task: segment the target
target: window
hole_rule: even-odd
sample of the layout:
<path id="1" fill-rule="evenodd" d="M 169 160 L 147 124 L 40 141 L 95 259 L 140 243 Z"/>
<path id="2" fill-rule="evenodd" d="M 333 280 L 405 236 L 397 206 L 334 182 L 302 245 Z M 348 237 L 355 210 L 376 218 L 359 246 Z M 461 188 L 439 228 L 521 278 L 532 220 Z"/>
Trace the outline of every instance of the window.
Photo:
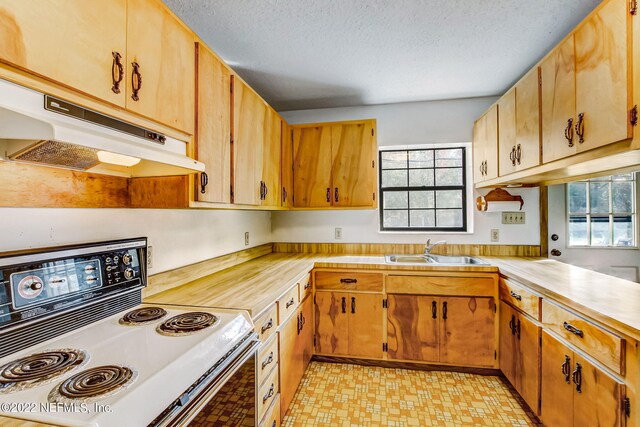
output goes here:
<path id="1" fill-rule="evenodd" d="M 466 177 L 465 164 L 466 160 L 464 147 L 449 148 L 413 149 L 380 151 L 379 157 L 380 173 L 380 215 L 381 231 L 467 231 L 466 206 Z"/>
<path id="2" fill-rule="evenodd" d="M 569 183 L 567 188 L 568 241 L 570 246 L 611 247 L 636 247 L 636 182 L 634 173 L 628 173 L 619 175 L 603 177 Z"/>

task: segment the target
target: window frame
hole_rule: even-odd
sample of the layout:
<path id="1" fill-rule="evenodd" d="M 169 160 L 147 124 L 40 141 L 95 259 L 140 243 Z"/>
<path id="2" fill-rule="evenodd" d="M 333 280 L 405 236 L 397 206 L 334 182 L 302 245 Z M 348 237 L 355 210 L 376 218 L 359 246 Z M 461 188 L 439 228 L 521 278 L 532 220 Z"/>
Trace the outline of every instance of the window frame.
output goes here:
<path id="1" fill-rule="evenodd" d="M 417 232 L 444 232 L 467 233 L 469 224 L 468 219 L 467 192 L 468 192 L 467 171 L 467 147 L 465 145 L 448 144 L 445 146 L 435 146 L 431 147 L 425 146 L 388 149 L 378 149 L 378 160 L 379 224 L 379 232 L 402 232 L 406 233 Z M 405 210 L 409 212 L 408 224 L 410 224 L 410 211 L 412 210 L 408 205 L 406 209 L 384 209 L 384 193 L 387 191 L 406 191 L 409 193 L 412 191 L 434 191 L 434 209 L 415 209 L 418 210 L 433 210 L 436 223 L 437 223 L 437 211 L 448 209 L 460 209 L 462 212 L 462 227 L 384 227 L 384 214 L 385 210 Z M 408 185 L 405 187 L 389 187 L 383 188 L 382 183 L 382 174 L 383 170 L 407 170 L 408 170 L 433 169 L 435 175 L 435 170 L 440 169 L 451 169 L 457 168 L 462 170 L 462 184 L 453 186 L 431 186 L 413 187 Z M 434 152 L 434 163 L 433 167 L 427 168 L 409 168 L 408 163 L 406 168 L 382 169 L 382 154 L 390 152 L 428 151 L 429 150 Z M 462 166 L 450 167 L 437 167 L 435 164 L 435 152 L 439 150 L 450 150 L 452 149 L 458 149 L 462 150 Z M 446 191 L 449 190 L 460 190 L 462 193 L 462 204 L 460 208 L 436 208 L 437 199 L 435 195 L 435 191 Z"/>
<path id="2" fill-rule="evenodd" d="M 566 183 L 564 186 L 565 196 L 565 209 L 566 247 L 569 249 L 611 249 L 636 250 L 640 249 L 640 212 L 640 186 L 638 181 L 640 178 L 640 172 L 633 172 L 628 172 L 583 179 Z M 632 182 L 632 195 L 634 199 L 632 203 L 633 212 L 617 213 L 613 211 L 613 199 L 612 182 Z M 605 213 L 591 213 L 590 186 L 590 182 L 600 182 L 609 184 L 609 212 Z M 625 246 L 614 244 L 614 234 L 613 229 L 616 216 L 632 216 L 634 245 Z M 591 232 L 592 217 L 610 218 L 610 245 L 594 245 L 591 243 L 592 239 Z M 584 213 L 570 213 L 570 196 L 569 185 L 577 182 L 582 182 L 586 183 L 586 205 L 587 211 Z M 588 244 L 571 245 L 571 230 L 570 226 L 572 217 L 582 217 L 586 218 Z M 616 181 L 611 178 L 617 175 L 622 175 L 628 173 L 633 173 L 633 179 L 627 180 Z M 597 178 L 608 178 L 600 180 Z"/>

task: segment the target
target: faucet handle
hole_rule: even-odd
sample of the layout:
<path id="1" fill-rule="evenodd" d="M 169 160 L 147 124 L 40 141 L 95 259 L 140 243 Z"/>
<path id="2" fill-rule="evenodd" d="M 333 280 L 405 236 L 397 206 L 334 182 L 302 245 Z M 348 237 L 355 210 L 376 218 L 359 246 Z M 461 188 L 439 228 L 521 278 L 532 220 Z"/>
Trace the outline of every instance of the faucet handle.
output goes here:
<path id="1" fill-rule="evenodd" d="M 431 240 L 429 237 L 426 242 L 425 246 L 429 246 L 431 244 Z"/>

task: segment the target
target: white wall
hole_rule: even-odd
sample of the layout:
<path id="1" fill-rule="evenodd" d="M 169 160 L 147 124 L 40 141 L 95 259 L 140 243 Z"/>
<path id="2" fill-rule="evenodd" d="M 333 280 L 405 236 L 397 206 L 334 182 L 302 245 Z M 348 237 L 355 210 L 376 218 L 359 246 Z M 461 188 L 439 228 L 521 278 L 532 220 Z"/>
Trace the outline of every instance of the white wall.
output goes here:
<path id="1" fill-rule="evenodd" d="M 291 124 L 377 118 L 378 144 L 382 147 L 388 146 L 442 143 L 459 143 L 472 141 L 473 122 L 498 98 L 487 97 L 456 100 L 417 102 L 368 106 L 282 112 L 283 117 Z M 422 243 L 427 239 L 426 233 L 379 232 L 379 210 L 352 210 L 348 211 L 317 211 L 273 212 L 272 227 L 274 241 L 287 242 L 328 242 L 345 243 L 354 242 L 377 243 Z M 537 188 L 508 190 L 513 194 L 521 194 L 525 201 L 526 225 L 502 225 L 500 213 L 480 213 L 474 210 L 473 216 L 470 220 L 470 233 L 429 233 L 428 237 L 437 240 L 444 239 L 451 243 L 490 244 L 490 229 L 497 228 L 500 232 L 500 244 L 539 245 L 539 192 Z M 334 240 L 334 227 L 342 227 L 343 240 Z M 480 194 L 486 194 L 488 189 L 480 192 L 474 191 L 472 201 Z"/>
<path id="2" fill-rule="evenodd" d="M 153 249 L 153 266 L 149 273 L 153 274 L 232 252 L 244 249 L 244 231 L 250 231 L 250 247 L 272 241 L 270 227 L 270 212 L 205 210 L 113 209 L 48 209 L 0 208 L 0 252 L 14 250 L 133 237 L 148 237 Z"/>

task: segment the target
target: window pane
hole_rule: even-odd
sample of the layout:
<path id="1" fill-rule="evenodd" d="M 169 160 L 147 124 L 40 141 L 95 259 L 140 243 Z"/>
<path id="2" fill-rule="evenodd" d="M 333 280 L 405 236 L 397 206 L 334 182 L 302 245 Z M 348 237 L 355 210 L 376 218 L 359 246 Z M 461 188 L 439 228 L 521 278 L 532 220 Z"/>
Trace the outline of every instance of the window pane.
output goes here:
<path id="1" fill-rule="evenodd" d="M 391 210 L 389 211 L 385 210 L 383 214 L 383 226 L 389 228 L 393 228 L 408 227 L 408 211 L 404 210 Z"/>
<path id="2" fill-rule="evenodd" d="M 436 210 L 437 222 L 437 227 L 462 227 L 462 209 L 447 209 L 443 210 Z"/>
<path id="3" fill-rule="evenodd" d="M 409 151 L 409 168 L 432 168 L 434 163 L 433 156 L 433 150 L 419 150 L 415 151 Z"/>
<path id="4" fill-rule="evenodd" d="M 410 204 L 410 208 L 435 208 L 434 197 L 434 191 L 411 191 L 409 195 Z"/>
<path id="5" fill-rule="evenodd" d="M 611 241 L 611 237 L 609 225 L 609 217 L 591 217 L 591 246 L 606 246 L 610 245 Z"/>
<path id="6" fill-rule="evenodd" d="M 410 213 L 410 224 L 411 228 L 416 228 L 435 227 L 435 210 L 411 210 Z"/>
<path id="7" fill-rule="evenodd" d="M 613 213 L 633 213 L 633 187 L 632 182 L 613 182 L 612 185 L 612 197 Z"/>
<path id="8" fill-rule="evenodd" d="M 436 207 L 440 209 L 441 208 L 462 208 L 462 190 L 447 190 L 445 191 L 436 191 Z"/>
<path id="9" fill-rule="evenodd" d="M 586 213 L 587 202 L 586 197 L 586 189 L 587 183 L 583 182 L 576 182 L 568 184 L 569 202 L 569 213 Z"/>
<path id="10" fill-rule="evenodd" d="M 384 169 L 390 169 L 407 168 L 407 151 L 382 151 L 381 154 L 382 161 L 381 168 Z"/>
<path id="11" fill-rule="evenodd" d="M 589 245 L 589 242 L 587 232 L 587 218 L 583 216 L 584 217 L 571 217 L 569 220 L 569 246 L 585 246 Z"/>
<path id="12" fill-rule="evenodd" d="M 434 185 L 434 169 L 414 169 L 409 171 L 409 186 L 413 187 L 432 186 Z"/>
<path id="13" fill-rule="evenodd" d="M 387 171 L 383 170 L 382 173 L 382 187 L 388 188 L 389 187 L 407 187 L 407 170 L 391 170 Z"/>
<path id="14" fill-rule="evenodd" d="M 616 246 L 634 246 L 633 220 L 631 216 L 625 216 L 621 217 L 614 217 L 613 232 L 613 244 Z"/>
<path id="15" fill-rule="evenodd" d="M 436 151 L 436 158 L 435 163 L 437 167 L 461 167 L 463 159 L 462 160 L 463 154 L 462 156 L 463 150 L 461 149 L 440 149 Z"/>
<path id="16" fill-rule="evenodd" d="M 402 192 L 390 192 L 388 191 L 383 193 L 384 195 L 384 201 L 383 205 L 385 209 L 388 208 L 408 208 L 408 194 L 406 191 Z"/>
<path id="17" fill-rule="evenodd" d="M 625 180 L 633 180 L 634 178 L 634 172 L 630 172 L 630 173 L 612 176 L 612 180 L 616 181 Z"/>
<path id="18" fill-rule="evenodd" d="M 590 212 L 593 213 L 609 213 L 609 183 L 605 182 L 589 182 L 589 190 Z"/>
<path id="19" fill-rule="evenodd" d="M 462 168 L 452 168 L 450 169 L 435 169 L 436 177 L 436 186 L 441 186 L 462 185 Z"/>

